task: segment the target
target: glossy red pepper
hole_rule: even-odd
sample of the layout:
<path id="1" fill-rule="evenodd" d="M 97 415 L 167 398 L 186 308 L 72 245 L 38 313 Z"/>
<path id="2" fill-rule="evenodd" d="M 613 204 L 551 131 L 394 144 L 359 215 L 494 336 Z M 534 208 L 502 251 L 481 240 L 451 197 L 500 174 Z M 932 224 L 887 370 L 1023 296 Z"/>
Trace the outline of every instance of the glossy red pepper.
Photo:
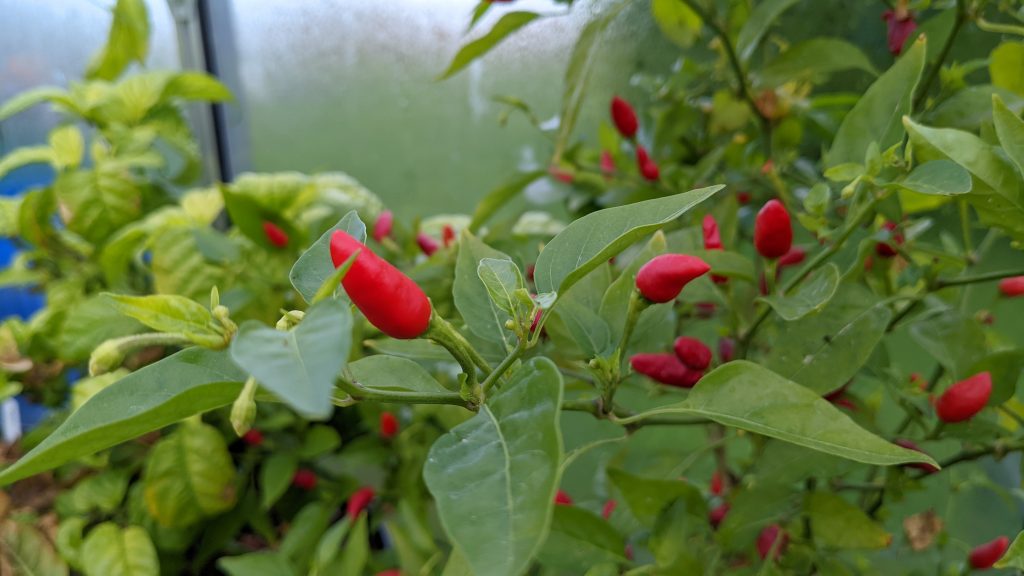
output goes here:
<path id="1" fill-rule="evenodd" d="M 907 467 L 918 469 L 930 474 L 938 473 L 940 469 L 929 463 L 916 462 L 914 463 L 906 464 Z M 892 442 L 901 447 L 924 454 L 928 454 L 920 448 L 912 441 L 904 439 L 897 439 Z"/>
<path id="2" fill-rule="evenodd" d="M 887 10 L 883 12 L 882 19 L 886 22 L 887 28 L 887 43 L 889 51 L 893 56 L 897 56 L 901 54 L 903 47 L 907 40 L 917 28 L 914 14 L 904 6 L 900 6 L 895 10 Z"/>
<path id="3" fill-rule="evenodd" d="M 278 248 L 285 248 L 289 243 L 289 237 L 286 231 L 271 221 L 263 221 L 262 226 L 267 240 L 274 246 Z"/>
<path id="4" fill-rule="evenodd" d="M 654 257 L 639 269 L 636 279 L 636 287 L 644 298 L 656 303 L 662 303 L 674 300 L 688 283 L 706 273 L 710 270 L 710 266 L 699 258 L 693 256 L 678 254 L 665 254 Z"/>
<path id="5" fill-rule="evenodd" d="M 247 431 L 242 437 L 243 442 L 250 446 L 258 446 L 262 444 L 264 440 L 264 436 L 260 430 L 254 428 Z"/>
<path id="6" fill-rule="evenodd" d="M 638 169 L 644 179 L 651 181 L 655 181 L 659 179 L 660 173 L 658 166 L 650 157 L 646 149 L 641 146 L 637 146 L 636 151 L 636 156 Z"/>
<path id="7" fill-rule="evenodd" d="M 712 475 L 710 481 L 709 488 L 711 495 L 722 495 L 724 487 L 724 483 L 722 475 L 718 470 L 715 470 Z"/>
<path id="8" fill-rule="evenodd" d="M 440 249 L 440 245 L 437 240 L 425 233 L 417 233 L 416 241 L 422 252 L 427 256 L 431 256 Z"/>
<path id="9" fill-rule="evenodd" d="M 626 138 L 631 139 L 635 136 L 638 128 L 638 122 L 636 114 L 631 105 L 626 101 L 618 96 L 614 96 L 611 101 L 610 111 L 613 122 L 620 134 Z"/>
<path id="10" fill-rule="evenodd" d="M 789 535 L 778 524 L 773 524 L 764 528 L 759 535 L 757 542 L 758 553 L 762 560 L 766 559 L 771 552 L 773 558 L 777 558 L 784 553 L 789 541 Z M 776 539 L 780 542 L 776 546 Z"/>
<path id="11" fill-rule="evenodd" d="M 373 500 L 375 496 L 375 490 L 371 487 L 367 486 L 359 489 L 350 496 L 346 506 L 346 514 L 354 521 L 358 516 Z"/>
<path id="12" fill-rule="evenodd" d="M 992 389 L 991 374 L 986 371 L 972 376 L 950 386 L 938 399 L 935 404 L 936 413 L 942 422 L 953 423 L 968 420 L 982 410 L 988 402 Z"/>
<path id="13" fill-rule="evenodd" d="M 634 355 L 630 359 L 630 363 L 634 371 L 660 383 L 683 388 L 691 388 L 697 383 L 703 374 L 699 371 L 691 370 L 679 360 L 675 354 L 651 354 L 643 353 Z"/>
<path id="14" fill-rule="evenodd" d="M 373 239 L 379 243 L 390 236 L 393 226 L 393 213 L 389 210 L 384 210 L 378 217 L 373 226 L 372 235 Z"/>
<path id="15" fill-rule="evenodd" d="M 612 154 L 606 150 L 602 150 L 600 158 L 600 166 L 603 173 L 607 176 L 609 176 L 615 172 L 615 163 Z"/>
<path id="16" fill-rule="evenodd" d="M 892 222 L 886 222 L 882 227 L 889 232 L 891 237 L 891 242 L 878 242 L 875 246 L 875 252 L 879 257 L 886 258 L 892 258 L 899 254 L 897 246 L 904 244 L 904 238 L 903 234 L 897 231 L 897 225 Z"/>
<path id="17" fill-rule="evenodd" d="M 674 343 L 674 350 L 678 358 L 691 370 L 700 371 L 706 370 L 712 360 L 712 352 L 710 348 L 700 340 L 696 338 L 684 336 L 679 336 Z"/>
<path id="18" fill-rule="evenodd" d="M 399 422 L 393 413 L 384 411 L 380 414 L 379 425 L 379 434 L 383 439 L 388 440 L 396 436 L 399 431 Z"/>
<path id="19" fill-rule="evenodd" d="M 573 500 L 568 494 L 561 490 L 557 490 L 554 500 L 555 504 L 560 505 L 573 505 Z"/>
<path id="20" fill-rule="evenodd" d="M 991 568 L 1005 553 L 1010 544 L 1009 538 L 1005 536 L 1000 536 L 994 540 L 976 547 L 969 553 L 969 561 L 972 568 L 980 570 Z"/>
<path id="21" fill-rule="evenodd" d="M 617 502 L 614 500 L 607 500 L 602 509 L 602 517 L 605 519 L 609 519 L 614 512 L 617 507 Z"/>
<path id="22" fill-rule="evenodd" d="M 717 529 L 728 513 L 730 509 L 730 505 L 727 503 L 723 503 L 709 511 L 709 522 L 713 528 Z"/>
<path id="23" fill-rule="evenodd" d="M 294 473 L 292 480 L 292 485 L 304 491 L 309 491 L 314 490 L 318 482 L 318 479 L 316 475 L 311 469 L 301 468 Z"/>
<path id="24" fill-rule="evenodd" d="M 999 282 L 999 289 L 1002 294 L 1007 297 L 1018 297 L 1024 295 L 1024 276 L 1017 276 L 1015 277 L 1005 278 Z"/>
<path id="25" fill-rule="evenodd" d="M 793 233 L 790 216 L 784 205 L 779 200 L 773 199 L 766 203 L 758 213 L 755 222 L 754 241 L 755 247 L 760 255 L 769 259 L 776 259 L 786 254 L 791 249 Z"/>
<path id="26" fill-rule="evenodd" d="M 342 284 L 347 294 L 372 325 L 391 337 L 402 339 L 416 338 L 427 330 L 431 314 L 431 305 L 426 295 L 415 282 L 392 265 L 379 257 L 363 244 L 345 232 L 340 230 L 332 233 L 330 250 L 333 263 L 337 268 L 358 250 L 359 254 L 343 279 Z"/>

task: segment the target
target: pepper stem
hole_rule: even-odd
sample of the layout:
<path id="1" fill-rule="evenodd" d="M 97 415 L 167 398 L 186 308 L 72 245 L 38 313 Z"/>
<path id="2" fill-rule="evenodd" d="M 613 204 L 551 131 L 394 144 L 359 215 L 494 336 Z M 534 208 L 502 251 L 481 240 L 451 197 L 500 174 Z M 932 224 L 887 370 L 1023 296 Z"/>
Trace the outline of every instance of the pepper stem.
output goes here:
<path id="1" fill-rule="evenodd" d="M 463 398 L 473 406 L 478 406 L 484 402 L 484 391 L 477 378 L 477 367 L 488 374 L 492 371 L 491 366 L 451 324 L 437 314 L 436 310 L 432 310 L 429 326 L 423 336 L 446 348 L 453 356 L 462 368 L 464 377 L 462 381 L 461 392 Z"/>

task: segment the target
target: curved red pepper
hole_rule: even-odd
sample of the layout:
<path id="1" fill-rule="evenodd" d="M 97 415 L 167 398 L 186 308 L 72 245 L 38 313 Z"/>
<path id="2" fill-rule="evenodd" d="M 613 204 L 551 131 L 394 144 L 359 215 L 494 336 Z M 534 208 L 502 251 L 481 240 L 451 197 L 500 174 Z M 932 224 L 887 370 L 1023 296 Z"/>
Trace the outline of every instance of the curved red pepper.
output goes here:
<path id="1" fill-rule="evenodd" d="M 960 422 L 970 419 L 984 408 L 988 401 L 992 390 L 991 374 L 987 370 L 952 385 L 939 397 L 935 404 L 936 413 L 941 421 L 949 423 Z"/>
<path id="2" fill-rule="evenodd" d="M 711 267 L 701 259 L 693 256 L 678 254 L 664 254 L 655 257 L 641 267 L 637 273 L 636 286 L 643 297 L 655 303 L 664 303 L 674 300 L 688 283 L 709 271 Z"/>

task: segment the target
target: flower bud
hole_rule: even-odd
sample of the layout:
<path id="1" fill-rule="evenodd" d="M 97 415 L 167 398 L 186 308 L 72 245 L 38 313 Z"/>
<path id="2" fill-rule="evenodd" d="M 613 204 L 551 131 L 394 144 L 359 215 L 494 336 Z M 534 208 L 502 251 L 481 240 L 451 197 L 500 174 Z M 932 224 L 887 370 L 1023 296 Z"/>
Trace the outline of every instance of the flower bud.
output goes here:
<path id="1" fill-rule="evenodd" d="M 572 506 L 573 502 L 572 498 L 565 492 L 561 490 L 557 490 L 554 500 L 556 505 L 563 505 Z"/>
<path id="2" fill-rule="evenodd" d="M 650 157 L 646 149 L 641 146 L 637 146 L 636 154 L 638 169 L 645 180 L 652 181 L 657 181 L 660 175 L 660 171 L 657 165 Z"/>
<path id="3" fill-rule="evenodd" d="M 433 255 L 440 248 L 440 244 L 432 237 L 422 232 L 417 234 L 416 241 L 422 252 L 428 257 Z"/>
<path id="4" fill-rule="evenodd" d="M 125 355 L 120 346 L 118 340 L 108 340 L 99 345 L 91 354 L 88 367 L 90 376 L 98 376 L 109 372 L 119 367 L 124 360 Z"/>

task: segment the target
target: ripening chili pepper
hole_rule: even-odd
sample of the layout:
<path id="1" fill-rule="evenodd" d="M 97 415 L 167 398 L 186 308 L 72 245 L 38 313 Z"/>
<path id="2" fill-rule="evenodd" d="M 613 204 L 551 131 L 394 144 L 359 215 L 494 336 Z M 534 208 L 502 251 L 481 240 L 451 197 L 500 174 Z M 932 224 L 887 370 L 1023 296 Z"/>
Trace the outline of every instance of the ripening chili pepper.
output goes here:
<path id="1" fill-rule="evenodd" d="M 316 475 L 311 469 L 301 468 L 294 473 L 292 480 L 292 485 L 304 491 L 310 491 L 314 489 L 318 483 L 318 479 Z"/>
<path id="2" fill-rule="evenodd" d="M 366 246 L 345 232 L 339 230 L 332 234 L 330 247 L 331 257 L 335 267 L 341 266 L 348 258 L 358 251 L 358 256 L 341 282 L 347 294 L 372 325 L 391 337 L 402 339 L 416 338 L 426 331 L 431 317 L 431 305 L 426 295 L 415 282 L 392 265 L 375 254 Z"/>
<path id="3" fill-rule="evenodd" d="M 254 428 L 247 431 L 242 437 L 243 442 L 250 446 L 258 446 L 262 444 L 264 440 L 264 436 L 260 430 Z"/>
<path id="4" fill-rule="evenodd" d="M 781 269 L 798 265 L 804 261 L 806 257 L 806 252 L 802 247 L 794 246 L 778 259 L 778 268 Z"/>
<path id="5" fill-rule="evenodd" d="M 373 239 L 379 243 L 389 236 L 390 236 L 393 226 L 393 213 L 389 210 L 385 210 L 378 217 L 373 226 L 372 235 Z"/>
<path id="6" fill-rule="evenodd" d="M 710 270 L 710 266 L 699 258 L 693 256 L 678 254 L 663 254 L 653 258 L 640 268 L 636 277 L 636 286 L 642 296 L 648 300 L 657 303 L 662 303 L 674 300 L 688 283 L 706 273 Z"/>
<path id="7" fill-rule="evenodd" d="M 600 166 L 603 173 L 607 176 L 609 176 L 613 174 L 615 170 L 615 163 L 612 154 L 606 150 L 602 150 L 600 157 Z"/>
<path id="8" fill-rule="evenodd" d="M 456 234 L 454 228 L 449 224 L 445 224 L 442 229 L 442 239 L 444 247 L 447 248 L 451 246 L 455 242 Z"/>
<path id="9" fill-rule="evenodd" d="M 660 175 L 660 171 L 656 163 L 650 157 L 646 149 L 641 146 L 637 146 L 636 151 L 636 156 L 638 169 L 645 180 L 652 181 L 657 181 Z"/>
<path id="10" fill-rule="evenodd" d="M 879 257 L 886 258 L 892 258 L 899 254 L 897 246 L 904 244 L 904 238 L 903 234 L 897 231 L 897 225 L 892 222 L 886 222 L 882 227 L 889 232 L 891 236 L 892 242 L 878 242 L 875 246 L 875 252 Z"/>
<path id="11" fill-rule="evenodd" d="M 728 363 L 734 358 L 735 346 L 735 342 L 732 338 L 724 337 L 719 339 L 718 346 L 719 363 Z"/>
<path id="12" fill-rule="evenodd" d="M 638 128 L 638 122 L 636 114 L 631 105 L 626 101 L 618 96 L 614 96 L 611 101 L 610 111 L 613 122 L 620 134 L 626 138 L 631 139 L 635 136 Z"/>
<path id="13" fill-rule="evenodd" d="M 969 554 L 969 562 L 972 568 L 980 570 L 991 568 L 1005 553 L 1010 544 L 1010 540 L 1005 536 L 1001 536 L 992 541 L 975 547 Z"/>
<path id="14" fill-rule="evenodd" d="M 759 254 L 765 258 L 776 259 L 786 254 L 791 249 L 793 233 L 789 214 L 784 205 L 775 198 L 766 203 L 758 213 L 755 220 L 754 243 Z"/>
<path id="15" fill-rule="evenodd" d="M 1002 294 L 1007 297 L 1018 297 L 1024 295 L 1024 276 L 1017 276 L 1015 277 L 1005 278 L 999 282 L 999 289 Z"/>
<path id="16" fill-rule="evenodd" d="M 417 234 L 416 241 L 422 252 L 427 256 L 431 256 L 439 250 L 440 244 L 432 237 L 422 232 Z"/>
<path id="17" fill-rule="evenodd" d="M 354 521 L 358 516 L 373 500 L 375 496 L 375 490 L 371 487 L 367 486 L 359 489 L 350 496 L 346 506 L 346 514 Z"/>
<path id="18" fill-rule="evenodd" d="M 573 500 L 568 494 L 561 490 L 557 490 L 554 500 L 555 504 L 560 505 L 573 505 Z"/>
<path id="19" fill-rule="evenodd" d="M 929 474 L 939 473 L 940 469 L 932 464 L 920 462 L 906 464 L 905 466 L 921 470 Z M 911 441 L 904 439 L 897 439 L 892 442 L 903 448 L 926 454 L 928 454 Z"/>
<path id="20" fill-rule="evenodd" d="M 268 241 L 274 246 L 278 248 L 285 248 L 289 243 L 289 237 L 286 231 L 273 222 L 268 221 L 264 221 L 262 225 L 264 233 Z"/>
<path id="21" fill-rule="evenodd" d="M 789 541 L 789 535 L 777 524 L 773 524 L 764 528 L 759 535 L 757 542 L 758 553 L 762 560 L 766 559 L 771 552 L 773 559 L 776 559 L 784 553 Z M 780 542 L 776 545 L 777 539 Z"/>
<path id="22" fill-rule="evenodd" d="M 703 374 L 699 371 L 689 369 L 686 365 L 681 362 L 675 354 L 656 354 L 642 353 L 634 355 L 630 358 L 630 363 L 634 371 L 660 383 L 677 387 L 690 388 L 694 386 Z"/>
<path id="23" fill-rule="evenodd" d="M 691 370 L 700 371 L 706 370 L 712 360 L 712 352 L 710 348 L 700 340 L 696 338 L 684 336 L 679 336 L 674 343 L 674 350 L 678 358 Z"/>
<path id="24" fill-rule="evenodd" d="M 720 495 L 723 493 L 724 485 L 723 477 L 719 470 L 715 470 L 712 475 L 710 481 L 709 487 L 711 495 Z"/>
<path id="25" fill-rule="evenodd" d="M 728 513 L 730 509 L 730 505 L 727 503 L 723 503 L 709 511 L 709 522 L 713 528 L 717 529 Z"/>
<path id="26" fill-rule="evenodd" d="M 379 425 L 379 433 L 382 439 L 389 440 L 395 436 L 396 436 L 399 430 L 399 422 L 393 413 L 385 411 L 380 414 Z"/>
<path id="27" fill-rule="evenodd" d="M 617 507 L 617 502 L 614 500 L 607 500 L 602 509 L 602 517 L 605 519 L 609 519 Z"/>
<path id="28" fill-rule="evenodd" d="M 988 401 L 992 390 L 991 374 L 985 371 L 958 382 L 949 387 L 938 399 L 935 404 L 936 413 L 940 420 L 949 423 L 960 422 L 970 419 L 984 408 Z"/>
<path id="29" fill-rule="evenodd" d="M 890 53 L 894 56 L 900 55 L 907 40 L 917 28 L 914 14 L 906 7 L 905 2 L 900 2 L 895 10 L 887 10 L 883 12 L 882 19 L 886 22 L 887 28 L 887 42 Z"/>

